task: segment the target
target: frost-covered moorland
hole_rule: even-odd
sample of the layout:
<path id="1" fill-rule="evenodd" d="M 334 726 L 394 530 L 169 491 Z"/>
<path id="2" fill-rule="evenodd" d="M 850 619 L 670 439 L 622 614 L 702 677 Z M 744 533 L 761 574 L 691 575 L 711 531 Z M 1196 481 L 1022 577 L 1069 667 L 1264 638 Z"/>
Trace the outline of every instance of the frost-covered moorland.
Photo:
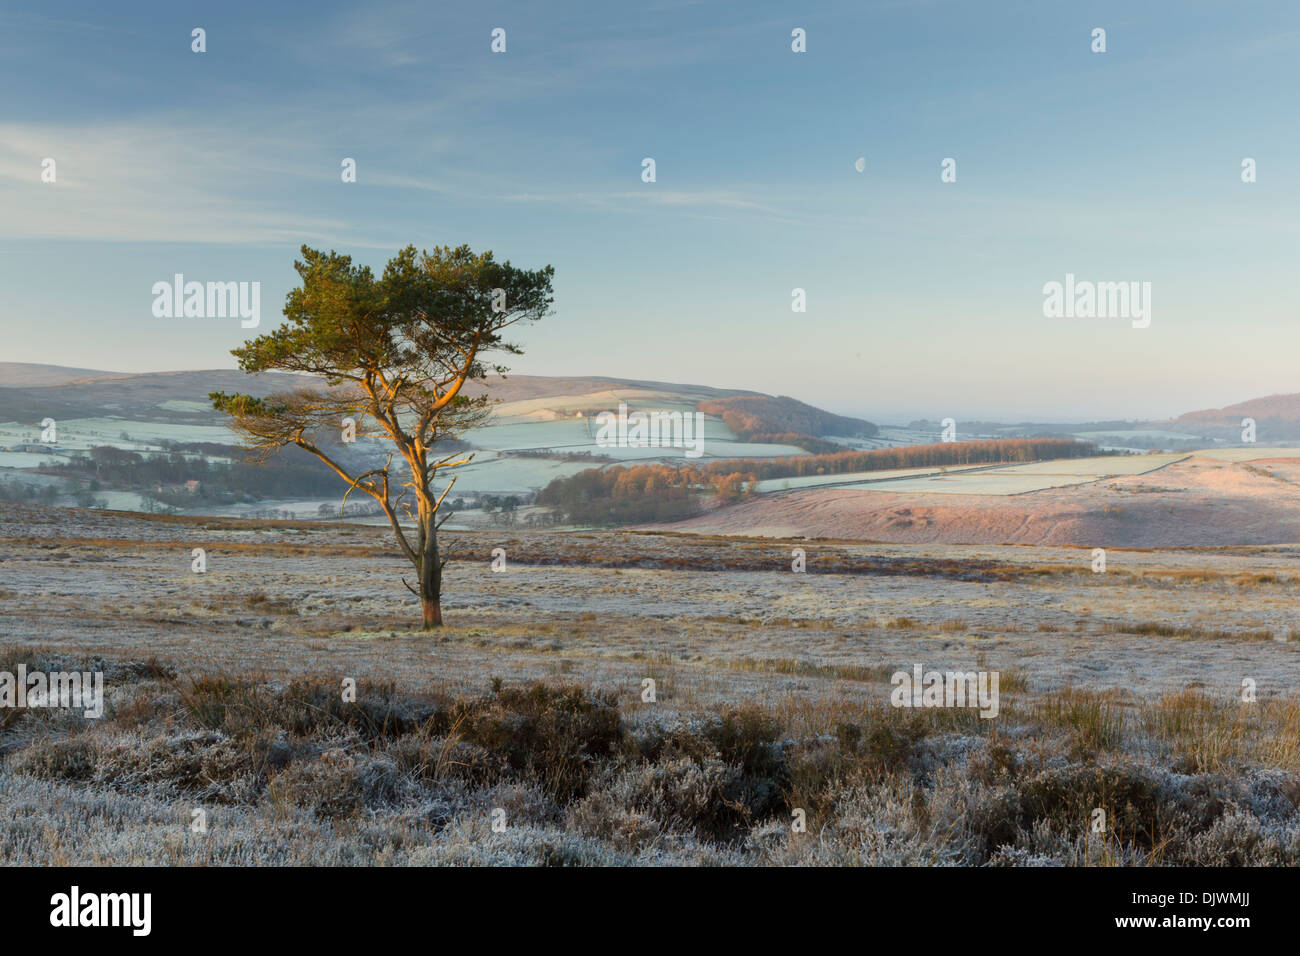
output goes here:
<path id="1" fill-rule="evenodd" d="M 454 534 L 444 608 L 450 626 L 433 636 L 417 632 L 418 610 L 400 580 L 403 564 L 383 528 L 133 515 L 9 504 L 0 518 L 0 671 L 95 669 L 105 673 L 107 715 L 96 721 L 65 710 L 0 708 L 0 863 L 275 863 L 1196 864 L 1300 864 L 1300 637 L 1290 628 L 1300 579 L 1300 550 L 1290 547 L 1110 551 L 1104 575 L 1085 548 L 854 543 L 607 532 Z M 998 717 L 963 708 L 891 707 L 891 674 L 922 668 L 999 673 Z M 191 549 L 207 550 L 207 573 L 191 572 Z M 806 573 L 791 571 L 793 548 L 806 551 Z M 358 682 L 355 703 L 340 693 L 347 678 Z M 505 549 L 505 569 L 492 571 L 494 548 Z M 191 829 L 200 810 L 208 832 Z"/>

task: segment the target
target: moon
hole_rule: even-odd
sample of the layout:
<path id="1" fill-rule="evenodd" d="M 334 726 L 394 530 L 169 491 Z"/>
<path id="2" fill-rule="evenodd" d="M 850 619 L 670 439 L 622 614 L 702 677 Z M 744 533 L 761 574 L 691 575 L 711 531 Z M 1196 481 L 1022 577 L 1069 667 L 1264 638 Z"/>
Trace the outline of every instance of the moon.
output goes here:
<path id="1" fill-rule="evenodd" d="M 859 157 L 854 164 L 856 171 L 860 173 L 864 172 L 866 163 L 865 157 Z"/>

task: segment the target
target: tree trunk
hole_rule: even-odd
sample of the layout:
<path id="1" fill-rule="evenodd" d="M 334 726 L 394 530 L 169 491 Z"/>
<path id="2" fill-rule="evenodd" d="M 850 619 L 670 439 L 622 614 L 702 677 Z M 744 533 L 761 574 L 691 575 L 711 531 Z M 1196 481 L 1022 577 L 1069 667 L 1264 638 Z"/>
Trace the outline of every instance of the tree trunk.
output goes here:
<path id="1" fill-rule="evenodd" d="M 441 561 L 436 536 L 436 512 L 429 508 L 421 517 L 423 525 L 423 546 L 420 574 L 420 589 L 423 618 L 423 630 L 432 630 L 443 625 L 440 602 L 441 592 Z"/>
<path id="2" fill-rule="evenodd" d="M 439 627 L 443 624 L 439 598 L 435 596 L 422 596 L 423 630 L 432 630 Z"/>

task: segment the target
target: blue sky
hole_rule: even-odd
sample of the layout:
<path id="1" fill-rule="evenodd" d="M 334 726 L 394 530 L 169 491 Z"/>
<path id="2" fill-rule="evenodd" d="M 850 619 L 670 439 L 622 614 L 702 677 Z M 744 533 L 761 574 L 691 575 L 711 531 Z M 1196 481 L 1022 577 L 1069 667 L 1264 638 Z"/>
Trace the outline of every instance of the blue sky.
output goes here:
<path id="1" fill-rule="evenodd" d="M 313 4 L 310 17 L 285 4 L 50 4 L 0 15 L 0 359 L 135 371 L 233 366 L 229 351 L 247 336 L 237 320 L 153 318 L 151 286 L 179 272 L 196 281 L 261 281 L 264 329 L 277 321 L 299 245 L 338 249 L 379 268 L 400 245 L 472 244 L 524 266 L 555 265 L 556 314 L 517 336 L 526 353 L 511 363 L 518 373 L 623 376 L 767 390 L 884 422 L 924 415 L 1021 419 L 1146 418 L 1300 389 L 1296 275 L 1300 169 L 1300 5 L 1290 2 L 854 2 L 838 3 L 637 3 Z M 1152 282 L 1152 326 L 1134 330 L 1125 319 L 1044 319 L 1042 286 L 1070 272 L 1083 279 Z M 1242 157 L 1258 161 L 1258 183 L 1241 183 Z M 358 183 L 340 182 L 342 158 L 357 159 Z M 40 182 L 42 158 L 56 158 L 58 183 Z M 957 183 L 939 182 L 944 157 L 957 159 Z M 190 52 L 192 28 L 207 30 L 207 53 Z M 1107 29 L 1107 53 L 1090 51 L 1092 28 Z M 506 29 L 507 53 L 490 52 L 492 28 Z M 807 53 L 790 51 L 792 28 L 807 30 Z M 656 158 L 657 182 L 641 182 L 641 160 Z M 794 287 L 806 289 L 807 313 L 790 311 Z"/>

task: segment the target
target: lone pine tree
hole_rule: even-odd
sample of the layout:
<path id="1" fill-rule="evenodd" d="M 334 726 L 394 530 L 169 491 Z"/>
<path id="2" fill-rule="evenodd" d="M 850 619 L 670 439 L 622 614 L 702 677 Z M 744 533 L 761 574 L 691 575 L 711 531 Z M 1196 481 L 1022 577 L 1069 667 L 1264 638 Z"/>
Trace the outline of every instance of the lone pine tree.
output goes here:
<path id="1" fill-rule="evenodd" d="M 424 630 L 441 626 L 442 571 L 447 561 L 438 546 L 438 512 L 456 478 L 440 490 L 439 472 L 467 463 L 472 457 L 457 451 L 444 455 L 448 441 L 487 416 L 489 396 L 464 394 L 465 385 L 507 370 L 487 359 L 501 353 L 520 354 L 520 348 L 503 340 L 502 331 L 520 321 L 536 321 L 551 312 L 553 267 L 524 271 L 464 246 L 418 252 L 410 245 L 389 261 L 380 279 L 367 267 L 354 266 L 351 257 L 302 247 L 302 259 L 294 263 L 302 284 L 288 294 L 284 311 L 288 322 L 232 351 L 243 371 L 254 374 L 272 370 L 317 376 L 322 384 L 261 397 L 211 392 L 213 407 L 231 417 L 234 429 L 255 448 L 253 460 L 264 461 L 287 446 L 298 446 L 322 460 L 348 484 L 343 501 L 356 489 L 373 497 L 389 521 L 402 552 L 414 566 L 418 587 L 402 580 L 421 600 Z M 382 468 L 349 468 L 323 447 L 322 435 L 337 433 L 350 418 L 358 435 L 379 438 L 394 446 Z"/>

